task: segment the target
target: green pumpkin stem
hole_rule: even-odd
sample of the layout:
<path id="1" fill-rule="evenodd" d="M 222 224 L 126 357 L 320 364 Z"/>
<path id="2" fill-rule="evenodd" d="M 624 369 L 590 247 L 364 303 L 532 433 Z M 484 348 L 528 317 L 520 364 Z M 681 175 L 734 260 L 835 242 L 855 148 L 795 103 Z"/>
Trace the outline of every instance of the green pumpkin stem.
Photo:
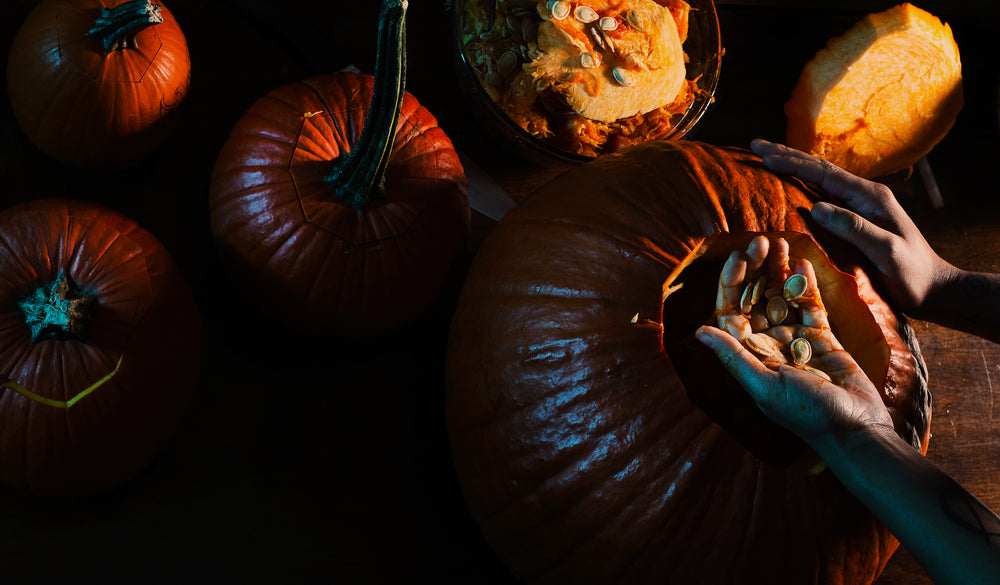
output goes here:
<path id="1" fill-rule="evenodd" d="M 325 178 L 326 185 L 332 189 L 338 197 L 360 211 L 385 194 L 385 174 L 392 151 L 405 87 L 405 16 L 408 0 L 384 0 L 381 9 L 372 101 L 366 116 L 360 137 L 349 153 L 336 161 L 332 170 Z"/>
<path id="2" fill-rule="evenodd" d="M 82 293 L 76 285 L 72 283 L 64 272 L 60 272 L 54 281 L 40 286 L 23 299 L 17 303 L 24 315 L 25 322 L 31 333 L 32 343 L 50 339 L 62 340 L 69 339 L 84 340 L 87 328 L 92 320 L 94 309 L 95 296 Z"/>
<path id="3" fill-rule="evenodd" d="M 105 54 L 118 50 L 136 47 L 135 36 L 139 31 L 155 24 L 163 22 L 163 18 L 161 12 L 162 6 L 149 0 L 133 0 L 122 4 L 112 9 L 103 8 L 93 27 L 88 32 L 88 36 L 96 39 L 102 44 Z"/>

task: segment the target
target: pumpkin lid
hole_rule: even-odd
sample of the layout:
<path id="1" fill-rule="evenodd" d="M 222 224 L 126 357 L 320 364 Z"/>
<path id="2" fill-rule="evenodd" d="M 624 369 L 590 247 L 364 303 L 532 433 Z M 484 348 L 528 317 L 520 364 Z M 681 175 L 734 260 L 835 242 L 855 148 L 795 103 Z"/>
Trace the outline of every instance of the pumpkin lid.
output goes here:
<path id="1" fill-rule="evenodd" d="M 936 145 L 951 128 L 962 105 L 961 66 L 959 51 L 949 26 L 920 8 L 904 3 L 882 12 L 870 14 L 841 36 L 832 39 L 805 66 L 785 108 L 787 119 L 787 144 L 828 160 L 854 174 L 868 178 L 885 175 L 909 168 Z"/>

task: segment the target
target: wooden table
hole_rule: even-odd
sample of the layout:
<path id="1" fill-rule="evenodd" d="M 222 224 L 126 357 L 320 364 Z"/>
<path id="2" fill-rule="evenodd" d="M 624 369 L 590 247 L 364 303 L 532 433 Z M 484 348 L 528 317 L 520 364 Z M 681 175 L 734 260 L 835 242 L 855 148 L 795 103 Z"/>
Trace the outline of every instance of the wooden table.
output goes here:
<path id="1" fill-rule="evenodd" d="M 468 263 L 494 222 L 475 213 L 471 246 L 444 294 L 419 323 L 389 338 L 359 342 L 306 337 L 257 320 L 221 271 L 207 227 L 207 180 L 215 157 L 230 128 L 255 99 L 279 85 L 352 64 L 369 71 L 374 63 L 375 2 L 297 2 L 285 13 L 263 14 L 258 0 L 172 0 L 168 3 L 188 37 L 193 60 L 193 83 L 180 129 L 152 160 L 132 170 L 105 178 L 62 168 L 36 151 L 18 129 L 5 99 L 0 104 L 0 179 L 4 205 L 48 195 L 93 199 L 119 209 L 153 232 L 175 257 L 195 291 L 205 322 L 207 340 L 205 368 L 199 395 L 187 421 L 169 448 L 143 474 L 107 495 L 67 500 L 44 500 L 0 487 L 0 563 L 6 583 L 185 583 L 292 582 L 317 574 L 334 583 L 364 575 L 363 582 L 515 582 L 482 540 L 466 512 L 451 467 L 443 414 L 443 365 L 447 326 Z M 941 256 L 964 268 L 1000 272 L 1000 203 L 997 199 L 1000 135 L 996 117 L 997 71 L 993 44 L 998 23 L 965 1 L 920 3 L 952 24 L 964 58 L 966 104 L 953 131 L 929 156 L 946 205 L 932 210 L 919 179 L 892 178 L 898 195 Z M 867 11 L 886 8 L 891 2 L 815 2 L 806 10 L 794 3 L 751 1 L 719 3 L 725 53 L 717 99 L 694 138 L 714 143 L 744 145 L 757 136 L 781 140 L 785 123 L 781 108 L 802 66 L 829 37 L 841 33 Z M 1000 510 L 1000 346 L 927 323 L 913 322 L 931 375 L 935 407 L 929 456 L 995 510 Z M 445 8 L 437 2 L 411 2 L 409 14 L 409 90 L 436 115 L 457 146 L 471 156 L 520 202 L 563 168 L 542 168 L 509 156 L 472 124 L 456 89 Z M 927 585 L 931 581 L 903 549 L 893 557 L 878 584 Z M 8 1 L 0 6 L 0 38 L 4 52 L 32 3 Z"/>

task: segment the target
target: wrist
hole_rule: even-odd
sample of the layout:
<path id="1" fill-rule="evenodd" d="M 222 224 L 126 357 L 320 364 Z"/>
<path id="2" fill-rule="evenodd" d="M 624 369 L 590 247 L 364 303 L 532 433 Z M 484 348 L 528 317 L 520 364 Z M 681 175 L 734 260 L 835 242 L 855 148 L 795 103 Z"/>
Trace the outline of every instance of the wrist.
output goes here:
<path id="1" fill-rule="evenodd" d="M 896 432 L 891 426 L 876 423 L 847 430 L 832 431 L 807 439 L 807 443 L 835 472 L 856 461 L 867 459 L 873 452 L 884 451 L 886 447 L 898 442 L 908 445 Z"/>
<path id="2" fill-rule="evenodd" d="M 911 316 L 918 319 L 935 322 L 948 319 L 953 316 L 954 302 L 965 295 L 962 289 L 967 286 L 965 282 L 970 273 L 955 266 L 941 259 L 933 270 L 931 280 L 923 296 L 913 307 Z"/>

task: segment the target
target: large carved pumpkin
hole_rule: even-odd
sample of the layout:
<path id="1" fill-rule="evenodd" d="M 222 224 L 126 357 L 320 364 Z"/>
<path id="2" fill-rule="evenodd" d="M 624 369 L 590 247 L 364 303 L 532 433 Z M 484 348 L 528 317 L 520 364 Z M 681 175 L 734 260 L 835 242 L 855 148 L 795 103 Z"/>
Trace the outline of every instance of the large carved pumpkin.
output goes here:
<path id="1" fill-rule="evenodd" d="M 501 220 L 478 253 L 461 294 L 451 330 L 447 363 L 447 418 L 455 465 L 468 506 L 487 540 L 516 576 L 538 583 L 870 583 L 899 544 L 820 464 L 804 443 L 765 418 L 710 351 L 692 339 L 696 326 L 711 321 L 721 264 L 730 250 L 746 244 L 753 231 L 787 236 L 793 256 L 812 259 L 835 332 L 882 391 L 899 433 L 914 445 L 926 450 L 930 411 L 924 366 L 906 325 L 898 320 L 842 250 L 836 252 L 839 270 L 815 244 L 803 216 L 818 196 L 801 183 L 769 173 L 749 151 L 688 142 L 657 142 L 606 156 L 558 177 Z"/>

